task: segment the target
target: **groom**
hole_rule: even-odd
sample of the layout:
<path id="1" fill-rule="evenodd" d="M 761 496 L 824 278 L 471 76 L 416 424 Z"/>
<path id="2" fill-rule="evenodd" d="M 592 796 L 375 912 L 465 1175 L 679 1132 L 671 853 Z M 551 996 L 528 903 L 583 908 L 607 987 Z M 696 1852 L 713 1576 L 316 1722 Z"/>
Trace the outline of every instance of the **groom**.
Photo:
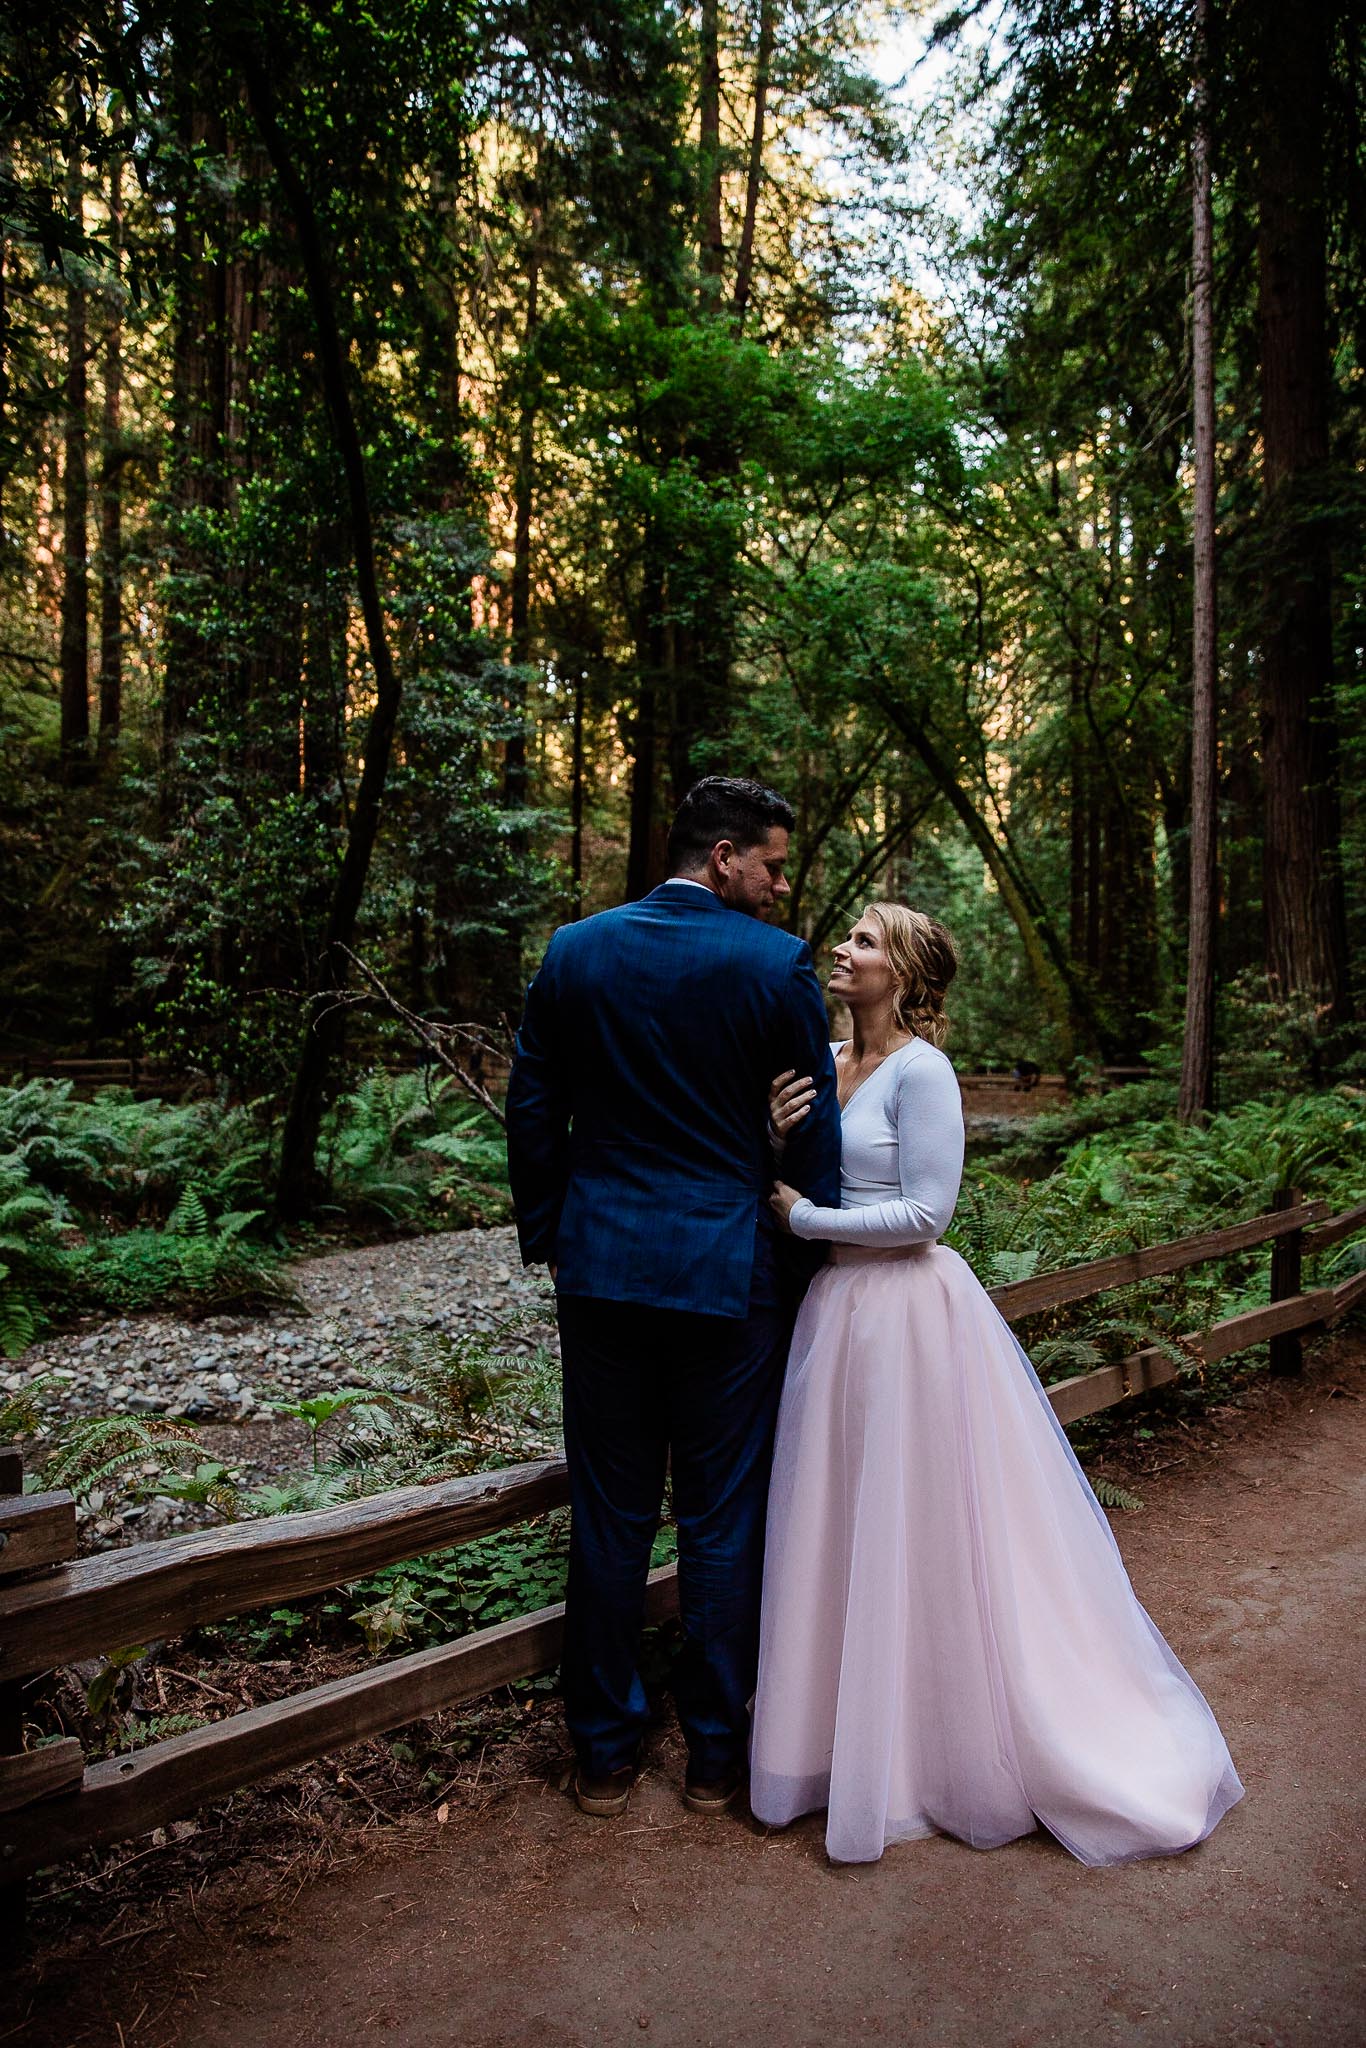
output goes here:
<path id="1" fill-rule="evenodd" d="M 674 1691 L 689 1751 L 684 1801 L 696 1811 L 721 1811 L 742 1786 L 756 1670 L 764 1524 L 773 1436 L 795 1291 L 765 1202 L 774 1171 L 767 1138 L 768 1083 L 783 1069 L 816 1077 L 815 1104 L 785 1150 L 783 1176 L 824 1205 L 839 1203 L 839 1117 L 824 1007 L 807 944 L 762 920 L 789 888 L 783 874 L 794 813 L 781 796 L 753 781 L 708 776 L 687 794 L 669 836 L 670 879 L 645 898 L 556 931 L 528 995 L 507 1097 L 510 1176 L 524 1263 L 547 1262 L 557 1285 L 572 1523 L 562 1682 L 582 1810 L 604 1816 L 625 1810 L 648 1706 L 637 1663 L 645 1586 L 668 1465 L 672 1474 L 683 1642 Z"/>

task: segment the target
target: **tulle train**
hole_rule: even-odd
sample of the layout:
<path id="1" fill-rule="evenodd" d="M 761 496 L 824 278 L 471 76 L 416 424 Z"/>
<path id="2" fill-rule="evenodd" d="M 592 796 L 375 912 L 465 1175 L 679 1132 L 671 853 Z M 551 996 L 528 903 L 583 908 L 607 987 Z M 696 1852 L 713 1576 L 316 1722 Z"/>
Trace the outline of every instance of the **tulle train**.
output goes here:
<path id="1" fill-rule="evenodd" d="M 888 1843 L 941 1830 L 977 1847 L 995 1847 L 1043 1824 L 1083 1863 L 1103 1864 L 1179 1851 L 1203 1839 L 1243 1791 L 1210 1708 L 1136 1600 L 1108 1524 L 1024 1354 L 969 1268 L 951 1249 L 935 1245 L 892 1254 L 841 1249 L 812 1285 L 797 1324 L 779 1423 L 769 1514 L 761 1654 L 752 1746 L 751 1800 L 757 1818 L 774 1825 L 826 1806 L 828 1851 L 837 1861 L 873 1861 Z"/>

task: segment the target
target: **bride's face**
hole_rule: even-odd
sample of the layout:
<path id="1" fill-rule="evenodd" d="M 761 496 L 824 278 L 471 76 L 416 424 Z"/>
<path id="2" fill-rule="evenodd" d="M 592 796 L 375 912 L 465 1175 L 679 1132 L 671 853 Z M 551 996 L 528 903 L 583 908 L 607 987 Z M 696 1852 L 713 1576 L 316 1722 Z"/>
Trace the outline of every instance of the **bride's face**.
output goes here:
<path id="1" fill-rule="evenodd" d="M 834 965 L 828 984 L 830 992 L 851 1008 L 874 1006 L 890 999 L 895 983 L 895 974 L 887 954 L 882 929 L 876 919 L 865 914 L 852 929 L 847 940 L 834 949 Z"/>

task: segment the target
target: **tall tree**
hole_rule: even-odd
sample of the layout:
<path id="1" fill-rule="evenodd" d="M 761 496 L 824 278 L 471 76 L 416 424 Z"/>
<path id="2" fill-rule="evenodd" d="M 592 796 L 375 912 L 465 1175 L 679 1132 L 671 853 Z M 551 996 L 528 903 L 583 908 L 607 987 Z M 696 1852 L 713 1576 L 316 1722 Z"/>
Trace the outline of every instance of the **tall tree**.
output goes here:
<path id="1" fill-rule="evenodd" d="M 1216 822 L 1218 794 L 1217 739 L 1218 644 L 1217 640 L 1215 420 L 1213 304 L 1213 220 L 1209 97 L 1208 0 L 1197 0 L 1192 149 L 1192 378 L 1194 429 L 1193 641 L 1190 868 L 1186 1008 L 1179 1110 L 1182 1121 L 1197 1122 L 1213 1108 L 1215 948 L 1218 877 Z"/>
<path id="2" fill-rule="evenodd" d="M 123 538 L 122 531 L 124 454 L 122 443 L 123 334 L 118 270 L 123 234 L 122 158 L 115 153 L 109 162 L 108 238 L 114 272 L 106 321 L 100 499 L 100 661 L 98 685 L 99 711 L 98 745 L 101 755 L 106 755 L 118 735 L 122 719 L 123 644 Z"/>
<path id="3" fill-rule="evenodd" d="M 1258 141 L 1258 276 L 1264 493 L 1264 623 L 1261 670 L 1262 757 L 1265 800 L 1264 883 L 1268 972 L 1275 992 L 1310 1001 L 1328 1023 L 1343 1015 L 1347 991 L 1345 904 L 1340 859 L 1337 778 L 1338 747 L 1334 699 L 1325 164 L 1326 114 L 1332 52 L 1341 12 L 1338 0 L 1306 0 L 1291 10 L 1275 0 L 1261 0 L 1256 15 L 1260 69 Z"/>
<path id="4" fill-rule="evenodd" d="M 760 191 L 762 187 L 766 125 L 771 84 L 775 34 L 776 0 L 760 0 L 758 32 L 753 85 L 753 104 L 741 232 L 738 246 L 732 304 L 736 322 L 743 324 L 751 299 Z"/>
<path id="5" fill-rule="evenodd" d="M 177 41 L 172 55 L 171 84 L 176 111 L 177 145 L 172 262 L 174 317 L 170 404 L 171 426 L 167 622 L 162 714 L 167 803 L 176 772 L 175 748 L 214 690 L 222 660 L 206 618 L 215 600 L 215 566 L 207 537 L 225 508 L 228 387 L 225 352 L 226 269 L 223 257 L 224 231 L 218 181 L 206 173 L 226 156 L 226 126 L 220 112 L 209 103 L 209 58 L 195 39 L 187 35 Z"/>
<path id="6" fill-rule="evenodd" d="M 88 538 L 89 517 L 86 288 L 78 260 L 68 255 L 66 289 L 66 365 L 63 430 L 63 568 L 60 659 L 61 677 L 61 752 L 64 771 L 69 778 L 79 774 L 86 756 L 90 733 L 89 697 Z M 73 107 L 66 173 L 66 207 L 78 235 L 84 230 L 84 175 L 79 134 L 79 110 Z"/>

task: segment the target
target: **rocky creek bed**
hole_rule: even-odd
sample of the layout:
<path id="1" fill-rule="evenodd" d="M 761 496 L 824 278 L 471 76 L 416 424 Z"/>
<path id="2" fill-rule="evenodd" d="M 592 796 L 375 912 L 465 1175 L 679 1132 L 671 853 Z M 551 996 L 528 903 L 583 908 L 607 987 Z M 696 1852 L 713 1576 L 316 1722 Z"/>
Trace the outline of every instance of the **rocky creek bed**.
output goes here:
<path id="1" fill-rule="evenodd" d="M 298 1303 L 255 1315 L 223 1314 L 196 1320 L 162 1313 L 91 1321 L 41 1340 L 0 1373 L 0 1388 L 9 1398 L 33 1390 L 49 1420 L 119 1415 L 178 1418 L 191 1425 L 207 1457 L 229 1462 L 251 1486 L 308 1462 L 308 1428 L 268 1405 L 335 1393 L 394 1360 L 405 1338 L 416 1332 L 484 1339 L 549 1299 L 545 1275 L 522 1269 L 513 1228 L 499 1227 L 432 1235 L 301 1259 L 287 1270 Z M 202 1508 L 154 1493 L 157 1464 L 151 1457 L 120 1486 L 95 1490 L 78 1507 L 85 1549 L 164 1535 L 214 1516 Z M 553 1323 L 516 1335 L 508 1349 L 528 1351 L 539 1338 L 553 1341 Z"/>

